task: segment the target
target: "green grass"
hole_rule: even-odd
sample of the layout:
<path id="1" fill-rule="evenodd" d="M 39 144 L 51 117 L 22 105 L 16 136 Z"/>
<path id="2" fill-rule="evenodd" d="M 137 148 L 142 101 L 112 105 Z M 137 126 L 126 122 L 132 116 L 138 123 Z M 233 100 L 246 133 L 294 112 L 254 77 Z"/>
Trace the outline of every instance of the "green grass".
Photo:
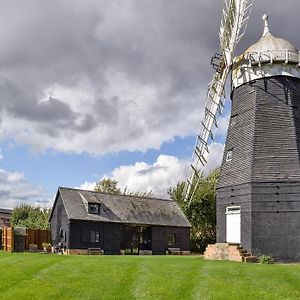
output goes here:
<path id="1" fill-rule="evenodd" d="M 196 256 L 185 257 L 177 256 L 75 256 L 47 255 L 23 253 L 15 253 L 11 254 L 0 252 L 0 299 L 85 299 L 172 299 L 223 299 L 300 299 L 300 264 L 282 265 L 276 264 L 272 265 L 248 264 L 229 262 L 206 261 Z"/>

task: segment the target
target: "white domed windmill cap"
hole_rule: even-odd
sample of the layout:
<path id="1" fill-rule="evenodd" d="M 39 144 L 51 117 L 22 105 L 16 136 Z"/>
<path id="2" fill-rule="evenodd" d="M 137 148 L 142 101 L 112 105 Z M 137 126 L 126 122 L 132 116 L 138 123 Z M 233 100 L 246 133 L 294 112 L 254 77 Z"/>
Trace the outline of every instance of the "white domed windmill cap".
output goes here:
<path id="1" fill-rule="evenodd" d="M 261 78 L 282 75 L 296 77 L 300 78 L 300 52 L 296 49 L 292 43 L 282 38 L 275 37 L 270 31 L 268 23 L 268 15 L 264 14 L 263 19 L 265 24 L 263 34 L 260 40 L 256 43 L 248 48 L 241 56 L 237 57 L 233 66 L 232 77 L 233 85 L 235 88 L 247 82 Z"/>

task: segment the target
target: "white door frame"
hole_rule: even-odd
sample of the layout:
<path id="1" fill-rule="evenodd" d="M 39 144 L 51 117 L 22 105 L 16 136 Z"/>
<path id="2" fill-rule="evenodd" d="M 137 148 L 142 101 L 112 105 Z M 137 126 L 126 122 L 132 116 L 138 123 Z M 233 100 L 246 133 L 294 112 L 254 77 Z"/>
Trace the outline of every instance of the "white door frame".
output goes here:
<path id="1" fill-rule="evenodd" d="M 241 242 L 241 207 L 239 206 L 229 206 L 227 207 L 226 208 L 226 241 L 227 243 L 236 244 L 240 244 Z"/>

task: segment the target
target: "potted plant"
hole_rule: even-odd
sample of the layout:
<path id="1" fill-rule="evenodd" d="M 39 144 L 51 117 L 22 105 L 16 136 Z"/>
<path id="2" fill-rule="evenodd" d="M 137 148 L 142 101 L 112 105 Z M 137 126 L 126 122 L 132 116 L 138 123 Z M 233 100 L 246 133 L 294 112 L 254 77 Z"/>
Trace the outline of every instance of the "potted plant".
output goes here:
<path id="1" fill-rule="evenodd" d="M 44 252 L 51 252 L 51 244 L 49 243 L 44 242 L 43 244 L 42 242 L 42 245 Z"/>
<path id="2" fill-rule="evenodd" d="M 37 252 L 37 245 L 35 244 L 30 244 L 29 247 L 29 251 L 32 252 Z"/>

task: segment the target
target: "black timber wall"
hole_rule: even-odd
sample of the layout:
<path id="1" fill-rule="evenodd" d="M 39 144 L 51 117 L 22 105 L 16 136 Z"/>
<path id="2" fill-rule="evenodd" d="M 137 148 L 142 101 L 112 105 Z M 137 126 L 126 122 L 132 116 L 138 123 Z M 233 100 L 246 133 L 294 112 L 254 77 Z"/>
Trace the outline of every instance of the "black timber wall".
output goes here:
<path id="1" fill-rule="evenodd" d="M 70 241 L 69 248 L 72 249 L 100 248 L 103 249 L 105 254 L 120 254 L 121 244 L 121 235 L 120 224 L 116 223 L 111 223 L 93 222 L 77 220 L 71 220 L 70 225 Z M 92 243 L 84 242 L 82 238 L 82 231 L 98 231 L 100 234 L 100 238 L 99 243 Z"/>
<path id="2" fill-rule="evenodd" d="M 236 90 L 233 96 L 232 105 L 231 117 L 228 130 L 223 159 L 221 167 L 220 177 L 218 181 L 218 187 L 226 186 L 235 184 L 240 185 L 240 184 L 250 182 L 251 177 L 252 159 L 254 134 L 255 114 L 255 106 L 256 90 L 254 86 L 250 84 L 244 85 Z M 226 154 L 229 149 L 233 149 L 233 160 L 226 162 Z"/>
<path id="3" fill-rule="evenodd" d="M 153 226 L 152 229 L 152 253 L 155 254 L 165 254 L 167 249 L 170 247 L 175 248 L 179 248 L 183 251 L 189 251 L 190 249 L 190 230 L 189 228 L 181 227 L 173 227 L 157 226 Z M 176 244 L 172 246 L 168 246 L 168 235 L 171 234 L 175 234 L 176 236 Z"/>
<path id="4" fill-rule="evenodd" d="M 266 183 L 260 182 L 252 185 L 252 252 L 255 254 L 266 254 L 271 256 L 280 261 L 300 261 L 300 182 L 288 182 Z"/>
<path id="5" fill-rule="evenodd" d="M 60 242 L 64 247 L 69 248 L 69 235 L 70 231 L 68 219 L 62 200 L 60 195 L 59 194 L 55 205 L 53 209 L 52 216 L 50 222 L 51 233 L 52 239 L 52 244 L 55 246 Z"/>
<path id="6" fill-rule="evenodd" d="M 256 95 L 255 100 L 256 104 L 255 119 L 255 135 L 253 147 L 252 181 L 268 181 L 289 180 L 300 180 L 300 167 L 298 141 L 300 141 L 299 130 L 300 124 L 299 120 L 300 100 L 300 79 L 290 77 L 279 76 L 258 80 L 254 84 Z"/>
<path id="7" fill-rule="evenodd" d="M 236 89 L 233 93 L 231 118 L 217 190 L 217 242 L 226 242 L 226 219 L 225 212 L 226 206 L 241 205 L 241 239 L 243 247 L 255 254 L 267 254 L 284 261 L 300 261 L 300 175 L 299 151 L 300 131 L 300 80 L 296 78 L 279 76 L 257 80 L 246 84 Z M 225 160 L 228 149 L 233 149 L 233 160 L 226 162 Z"/>
<path id="8" fill-rule="evenodd" d="M 103 249 L 105 254 L 120 254 L 122 237 L 121 236 L 121 228 L 122 224 L 114 223 L 91 222 L 76 220 L 71 220 L 70 225 L 70 238 L 69 249 L 76 249 L 99 248 Z M 168 247 L 168 234 L 176 234 L 176 243 L 173 247 L 179 248 L 184 251 L 189 251 L 190 247 L 189 228 L 178 227 L 152 226 L 152 250 L 153 254 L 165 254 Z M 86 230 L 89 231 L 99 231 L 100 235 L 100 239 L 99 243 L 87 243 L 82 241 L 82 232 Z"/>

